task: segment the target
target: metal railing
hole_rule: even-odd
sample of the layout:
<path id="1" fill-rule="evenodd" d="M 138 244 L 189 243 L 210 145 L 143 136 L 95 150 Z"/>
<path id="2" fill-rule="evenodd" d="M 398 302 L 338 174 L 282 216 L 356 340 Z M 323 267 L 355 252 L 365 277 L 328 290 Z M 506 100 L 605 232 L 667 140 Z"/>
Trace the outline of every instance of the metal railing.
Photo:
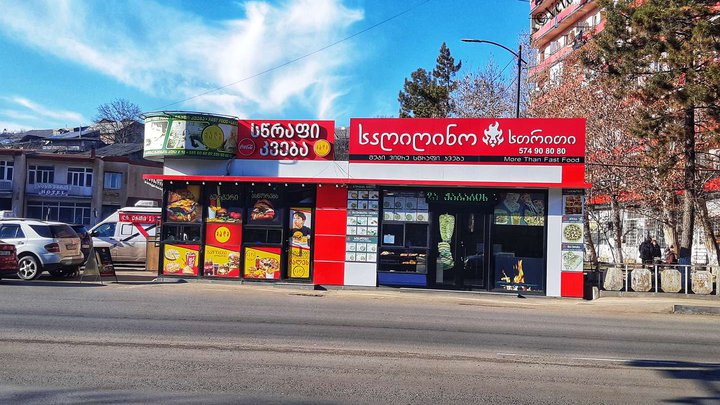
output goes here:
<path id="1" fill-rule="evenodd" d="M 620 264 L 604 263 L 597 268 L 586 263 L 585 271 L 591 284 L 597 285 L 599 290 L 610 291 L 661 293 L 677 293 L 701 295 L 714 295 L 720 297 L 720 266 L 704 265 L 688 265 L 657 263 L 651 264 L 634 264 L 624 263 Z"/>

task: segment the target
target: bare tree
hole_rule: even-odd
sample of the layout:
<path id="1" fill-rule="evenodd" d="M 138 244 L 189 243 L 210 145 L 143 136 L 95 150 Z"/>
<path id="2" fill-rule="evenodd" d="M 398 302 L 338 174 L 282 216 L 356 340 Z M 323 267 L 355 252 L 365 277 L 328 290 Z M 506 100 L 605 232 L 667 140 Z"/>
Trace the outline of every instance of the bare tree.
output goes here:
<path id="1" fill-rule="evenodd" d="M 109 103 L 98 106 L 95 122 L 101 133 L 101 140 L 106 143 L 123 143 L 142 142 L 143 128 L 141 121 L 141 116 L 142 112 L 139 106 L 125 99 L 119 98 Z"/>
<path id="2" fill-rule="evenodd" d="M 510 117 L 514 115 L 513 90 L 508 87 L 500 69 L 491 60 L 485 68 L 476 72 L 471 72 L 458 81 L 456 90 L 451 95 L 455 109 L 455 115 L 462 118 L 497 117 Z"/>

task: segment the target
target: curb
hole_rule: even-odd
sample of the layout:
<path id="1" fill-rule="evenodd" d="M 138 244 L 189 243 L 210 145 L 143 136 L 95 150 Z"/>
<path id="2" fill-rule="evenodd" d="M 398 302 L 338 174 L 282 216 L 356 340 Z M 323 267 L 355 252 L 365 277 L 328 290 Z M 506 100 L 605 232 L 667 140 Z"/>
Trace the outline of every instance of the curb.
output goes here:
<path id="1" fill-rule="evenodd" d="M 713 315 L 720 316 L 720 307 L 700 306 L 688 305 L 684 305 L 674 304 L 672 312 L 679 314 L 705 315 Z"/>

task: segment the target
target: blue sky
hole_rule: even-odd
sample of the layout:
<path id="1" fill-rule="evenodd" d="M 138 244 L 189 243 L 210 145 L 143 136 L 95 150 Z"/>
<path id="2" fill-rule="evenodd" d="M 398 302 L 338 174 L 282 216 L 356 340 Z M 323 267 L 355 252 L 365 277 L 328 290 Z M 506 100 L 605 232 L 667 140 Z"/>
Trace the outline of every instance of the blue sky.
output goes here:
<path id="1" fill-rule="evenodd" d="M 96 116 L 97 106 L 121 97 L 139 105 L 143 111 L 168 110 L 189 110 L 231 115 L 251 119 L 331 119 L 339 126 L 348 125 L 350 117 L 390 117 L 398 115 L 397 95 L 405 80 L 418 66 L 432 70 L 442 42 L 447 43 L 455 59 L 463 62 L 462 74 L 483 68 L 491 58 L 501 69 L 513 62 L 513 55 L 491 45 L 463 43 L 460 38 L 475 38 L 495 41 L 516 49 L 519 33 L 529 30 L 529 4 L 521 0 L 265 0 L 246 1 L 178 0 L 157 1 L 3 0 L 0 21 L 0 132 L 88 125 Z M 512 65 L 504 70 L 509 82 L 515 77 Z M 380 25 L 372 27 L 407 10 L 411 10 Z"/>

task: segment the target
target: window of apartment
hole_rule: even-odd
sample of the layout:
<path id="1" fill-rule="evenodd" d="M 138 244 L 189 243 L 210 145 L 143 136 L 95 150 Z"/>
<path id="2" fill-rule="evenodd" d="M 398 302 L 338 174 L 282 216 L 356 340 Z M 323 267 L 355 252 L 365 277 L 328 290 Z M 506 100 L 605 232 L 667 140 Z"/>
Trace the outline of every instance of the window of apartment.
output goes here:
<path id="1" fill-rule="evenodd" d="M 43 184 L 50 184 L 54 183 L 54 167 L 52 166 L 30 165 L 28 173 L 28 184 L 34 184 L 38 183 Z"/>
<path id="2" fill-rule="evenodd" d="M 560 62 L 553 66 L 549 69 L 550 80 L 551 84 L 556 85 L 557 85 L 561 82 L 562 76 L 563 66 L 562 62 Z"/>
<path id="3" fill-rule="evenodd" d="M 92 187 L 92 176 L 93 172 L 92 168 L 69 168 L 67 175 L 67 183 L 74 186 L 87 187 Z"/>
<path id="4" fill-rule="evenodd" d="M 123 184 L 123 178 L 122 173 L 116 172 L 104 172 L 104 189 L 121 189 Z"/>
<path id="5" fill-rule="evenodd" d="M 0 180 L 3 180 L 12 181 L 13 177 L 14 166 L 14 162 L 12 161 L 0 161 Z"/>

